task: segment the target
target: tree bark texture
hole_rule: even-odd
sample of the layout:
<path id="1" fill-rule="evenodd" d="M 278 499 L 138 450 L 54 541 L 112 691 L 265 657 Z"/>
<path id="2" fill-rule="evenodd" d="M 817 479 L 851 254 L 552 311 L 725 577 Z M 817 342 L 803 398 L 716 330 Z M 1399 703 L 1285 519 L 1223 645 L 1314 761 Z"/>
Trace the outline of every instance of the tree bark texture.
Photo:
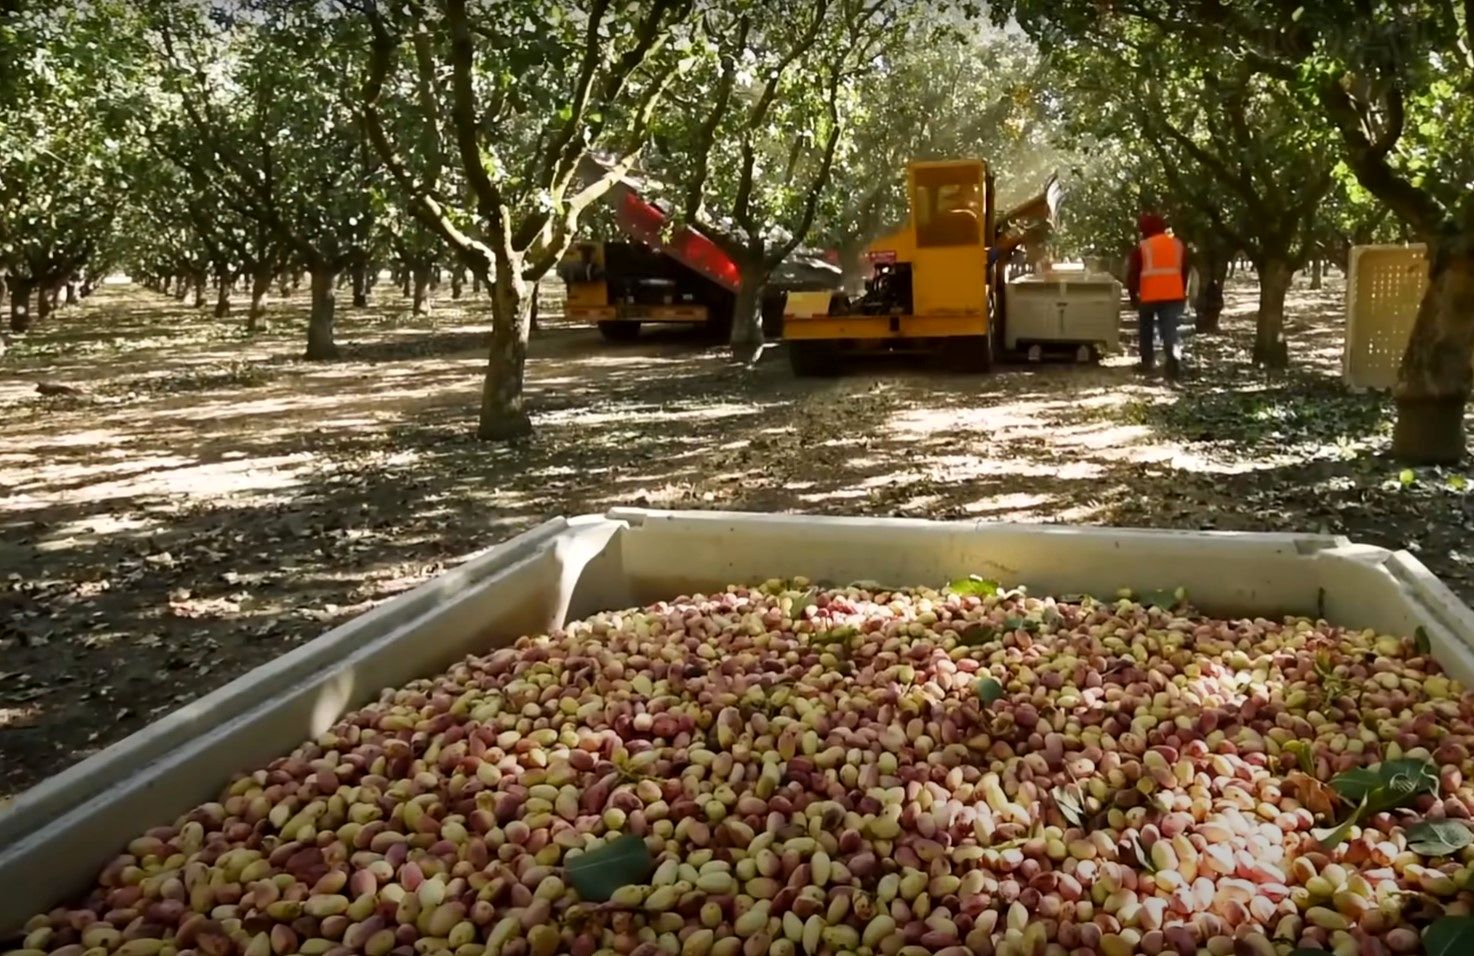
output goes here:
<path id="1" fill-rule="evenodd" d="M 355 308 L 363 308 L 369 305 L 369 266 L 365 263 L 357 263 L 352 270 L 352 303 Z"/>
<path id="2" fill-rule="evenodd" d="M 1228 256 L 1214 251 L 1211 247 L 1205 251 L 1197 298 L 1194 307 L 1196 332 L 1213 335 L 1220 331 L 1220 322 L 1224 304 L 1223 292 L 1229 266 Z"/>
<path id="3" fill-rule="evenodd" d="M 10 294 L 10 318 L 9 323 L 11 331 L 17 333 L 23 333 L 28 331 L 31 323 L 30 300 L 32 285 L 28 280 L 13 277 L 11 281 Z"/>
<path id="4" fill-rule="evenodd" d="M 531 290 L 519 275 L 521 263 L 498 270 L 498 277 L 490 285 L 492 292 L 493 332 L 483 388 L 478 431 L 479 438 L 502 441 L 527 436 L 532 430 L 530 418 L 525 408 L 524 377 L 531 317 Z"/>
<path id="5" fill-rule="evenodd" d="M 1259 298 L 1253 358 L 1255 364 L 1265 368 L 1282 369 L 1288 366 L 1288 352 L 1284 332 L 1285 299 L 1291 283 L 1293 268 L 1290 263 L 1280 259 L 1268 259 L 1256 266 L 1259 276 Z"/>
<path id="6" fill-rule="evenodd" d="M 1316 256 L 1311 262 L 1310 290 L 1318 291 L 1323 288 L 1324 263 L 1320 257 Z"/>
<path id="7" fill-rule="evenodd" d="M 428 266 L 417 266 L 412 270 L 411 282 L 412 314 L 419 316 L 429 315 L 430 310 L 430 287 L 432 275 L 432 269 Z"/>
<path id="8" fill-rule="evenodd" d="M 37 321 L 44 322 L 51 316 L 55 309 L 56 303 L 57 290 L 55 285 L 42 285 L 36 289 L 36 309 L 35 314 Z"/>
<path id="9" fill-rule="evenodd" d="M 217 296 L 213 314 L 215 318 L 220 319 L 228 317 L 231 312 L 231 305 L 230 296 L 234 277 L 228 273 L 217 274 Z"/>
<path id="10" fill-rule="evenodd" d="M 1394 393 L 1397 410 L 1392 449 L 1395 458 L 1417 464 L 1450 464 L 1461 460 L 1465 447 L 1464 411 L 1474 379 L 1470 361 L 1474 353 L 1474 235 L 1461 235 L 1436 242 L 1430 251 L 1429 279 L 1401 365 Z"/>
<path id="11" fill-rule="evenodd" d="M 729 340 L 734 356 L 743 361 L 751 361 L 755 359 L 764 342 L 761 311 L 761 301 L 764 279 L 759 275 L 760 269 L 756 267 L 743 267 L 741 271 L 741 277 L 734 301 L 732 321 Z"/>
<path id="12" fill-rule="evenodd" d="M 331 360 L 339 355 L 334 339 L 334 325 L 337 272 L 330 268 L 319 266 L 311 271 L 311 307 L 309 318 L 306 358 L 310 360 Z"/>
<path id="13" fill-rule="evenodd" d="M 253 333 L 267 329 L 269 324 L 264 314 L 264 300 L 270 288 L 272 277 L 271 271 L 267 268 L 259 268 L 252 273 L 250 294 L 251 298 L 247 317 L 246 330 Z"/>

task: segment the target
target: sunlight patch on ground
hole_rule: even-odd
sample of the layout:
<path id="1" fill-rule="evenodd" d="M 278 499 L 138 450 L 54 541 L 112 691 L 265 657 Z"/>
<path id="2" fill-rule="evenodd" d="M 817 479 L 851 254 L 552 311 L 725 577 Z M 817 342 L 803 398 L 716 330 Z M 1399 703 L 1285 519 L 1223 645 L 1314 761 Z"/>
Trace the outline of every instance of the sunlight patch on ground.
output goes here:
<path id="1" fill-rule="evenodd" d="M 132 477 L 94 483 L 81 490 L 56 493 L 56 499 L 71 504 L 143 496 L 162 496 L 209 497 L 246 492 L 277 491 L 299 487 L 316 456 L 304 452 L 229 462 L 219 462 L 154 471 Z"/>
<path id="2" fill-rule="evenodd" d="M 970 515 L 986 515 L 998 517 L 997 513 L 1007 510 L 1032 509 L 1041 508 L 1052 500 L 1052 496 L 1043 494 L 1015 493 L 1008 493 L 975 500 L 964 505 L 963 510 Z"/>
<path id="3" fill-rule="evenodd" d="M 576 425 L 583 427 L 628 423 L 635 419 L 642 424 L 657 422 L 695 421 L 730 418 L 756 414 L 763 410 L 762 406 L 755 404 L 720 403 L 683 410 L 660 410 L 649 408 L 626 408 L 615 411 L 600 413 L 571 409 L 537 414 L 537 424 L 542 425 Z"/>

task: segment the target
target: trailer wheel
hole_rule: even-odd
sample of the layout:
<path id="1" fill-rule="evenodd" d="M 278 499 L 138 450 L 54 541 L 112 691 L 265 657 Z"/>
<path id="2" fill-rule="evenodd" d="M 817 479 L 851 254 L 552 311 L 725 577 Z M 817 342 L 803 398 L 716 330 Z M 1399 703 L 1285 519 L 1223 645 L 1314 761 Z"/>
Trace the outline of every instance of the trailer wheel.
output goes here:
<path id="1" fill-rule="evenodd" d="M 794 375 L 801 377 L 837 376 L 839 369 L 838 351 L 830 343 L 819 341 L 797 341 L 789 340 L 786 345 L 790 366 Z"/>
<path id="2" fill-rule="evenodd" d="M 954 357 L 958 369 L 965 372 L 984 373 L 991 371 L 993 361 L 993 343 L 990 335 L 981 335 L 949 340 L 947 347 Z"/>
<path id="3" fill-rule="evenodd" d="M 607 341 L 616 342 L 628 342 L 637 338 L 640 330 L 640 323 L 636 321 L 606 321 L 598 323 L 599 332 Z"/>

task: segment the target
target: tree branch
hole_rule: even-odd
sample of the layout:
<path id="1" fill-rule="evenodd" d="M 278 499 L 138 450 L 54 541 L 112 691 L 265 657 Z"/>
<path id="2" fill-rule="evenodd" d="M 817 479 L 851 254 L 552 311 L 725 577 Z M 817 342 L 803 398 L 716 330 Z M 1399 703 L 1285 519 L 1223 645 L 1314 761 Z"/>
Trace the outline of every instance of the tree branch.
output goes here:
<path id="1" fill-rule="evenodd" d="M 502 210 L 503 200 L 501 192 L 491 179 L 481 159 L 477 105 L 473 83 L 474 39 L 467 20 L 467 0 L 445 0 L 445 14 L 449 28 L 450 44 L 452 107 L 451 118 L 463 172 L 476 200 L 478 215 L 490 224 L 493 232 L 509 240 Z"/>
<path id="2" fill-rule="evenodd" d="M 1319 85 L 1318 96 L 1326 113 L 1339 131 L 1348 151 L 1346 159 L 1362 186 L 1385 203 L 1421 237 L 1429 241 L 1446 226 L 1447 213 L 1434 198 L 1392 169 L 1386 158 L 1397 137 L 1386 133 L 1375 144 L 1369 141 L 1362 124 L 1362 116 L 1352 100 L 1341 77 L 1327 74 Z M 1388 151 L 1378 151 L 1384 144 Z"/>

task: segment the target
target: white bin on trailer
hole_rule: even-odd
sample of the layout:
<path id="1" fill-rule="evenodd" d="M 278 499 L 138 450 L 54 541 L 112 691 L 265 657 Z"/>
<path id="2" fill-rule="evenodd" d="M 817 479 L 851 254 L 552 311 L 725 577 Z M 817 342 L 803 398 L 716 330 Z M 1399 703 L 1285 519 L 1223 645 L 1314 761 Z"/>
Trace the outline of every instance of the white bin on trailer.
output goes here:
<path id="1" fill-rule="evenodd" d="M 1099 351 L 1112 351 L 1119 345 L 1121 295 L 1121 284 L 1107 273 L 1061 270 L 1022 277 L 1006 284 L 1003 291 L 1005 311 L 1004 346 L 1008 351 L 1027 349 L 1030 345 L 1092 347 Z"/>
<path id="2" fill-rule="evenodd" d="M 1113 593 L 1123 585 L 1146 591 L 1185 587 L 1202 610 L 1217 615 L 1320 615 L 1338 623 L 1400 635 L 1425 628 L 1435 656 L 1455 678 L 1474 687 L 1474 614 L 1413 557 L 1331 536 L 1128 530 L 988 523 L 616 509 L 608 514 L 556 519 L 507 542 L 230 683 L 26 792 L 0 814 L 0 939 L 18 930 L 24 920 L 87 891 L 99 872 L 132 838 L 217 795 L 233 774 L 263 765 L 330 727 L 344 713 L 376 698 L 381 689 L 434 675 L 465 656 L 598 612 L 741 583 L 801 575 L 835 584 L 874 579 L 890 586 L 942 583 L 973 572 L 1028 587 L 1035 593 Z"/>

